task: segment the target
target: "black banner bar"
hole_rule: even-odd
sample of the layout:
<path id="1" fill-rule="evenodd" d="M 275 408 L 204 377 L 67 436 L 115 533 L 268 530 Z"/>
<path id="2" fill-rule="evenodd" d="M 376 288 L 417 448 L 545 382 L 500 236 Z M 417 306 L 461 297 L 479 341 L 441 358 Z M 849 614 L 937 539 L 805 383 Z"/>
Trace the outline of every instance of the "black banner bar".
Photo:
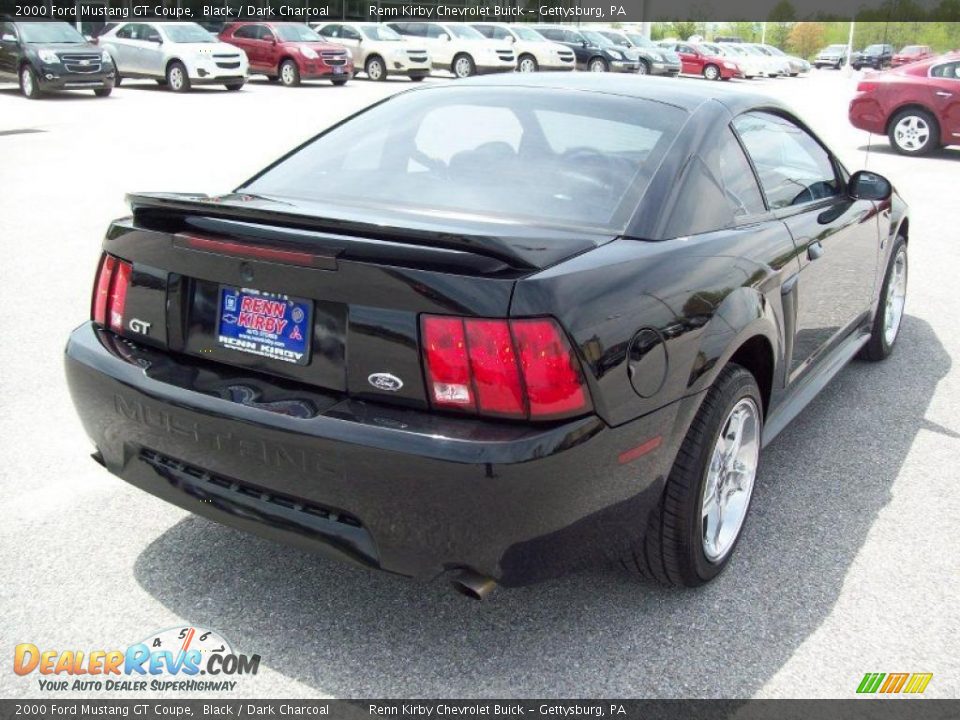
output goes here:
<path id="1" fill-rule="evenodd" d="M 0 700 L 1 719 L 62 718 L 73 720 L 95 720 L 120 717 L 147 720 L 242 718 L 312 719 L 369 720 L 388 718 L 427 720 L 470 719 L 495 720 L 526 718 L 541 720 L 591 720 L 596 717 L 611 720 L 822 720 L 953 720 L 960 716 L 960 700 L 930 700 L 918 698 L 827 700 L 508 700 L 154 700 L 40 700 Z"/>

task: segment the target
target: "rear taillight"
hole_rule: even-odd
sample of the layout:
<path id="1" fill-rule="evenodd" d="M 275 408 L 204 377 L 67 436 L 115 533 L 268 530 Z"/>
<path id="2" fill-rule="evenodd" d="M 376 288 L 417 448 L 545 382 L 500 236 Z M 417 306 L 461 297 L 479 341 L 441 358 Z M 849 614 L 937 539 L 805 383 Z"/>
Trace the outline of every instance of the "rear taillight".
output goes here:
<path id="1" fill-rule="evenodd" d="M 878 89 L 878 82 L 866 81 L 859 81 L 857 88 L 857 92 L 872 92 Z"/>
<path id="2" fill-rule="evenodd" d="M 129 287 L 132 270 L 131 264 L 104 253 L 99 267 L 95 284 L 91 315 L 94 322 L 102 326 L 107 326 L 118 333 L 123 327 L 127 291 Z"/>
<path id="3" fill-rule="evenodd" d="M 583 413 L 591 407 L 580 365 L 559 325 L 551 318 L 500 320 L 424 315 L 421 320 L 426 377 L 431 404 L 436 408 L 451 409 L 488 416 L 540 420 L 564 418 Z"/>

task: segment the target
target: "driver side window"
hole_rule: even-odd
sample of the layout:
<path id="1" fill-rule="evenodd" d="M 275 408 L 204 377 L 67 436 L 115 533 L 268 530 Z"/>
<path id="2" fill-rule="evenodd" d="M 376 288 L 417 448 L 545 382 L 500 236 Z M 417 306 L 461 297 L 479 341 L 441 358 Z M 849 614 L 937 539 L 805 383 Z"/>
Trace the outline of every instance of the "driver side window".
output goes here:
<path id="1" fill-rule="evenodd" d="M 754 164 L 770 209 L 775 209 L 798 205 L 839 195 L 840 186 L 833 163 L 829 155 L 809 133 L 785 117 L 764 112 L 750 112 L 739 116 L 734 122 L 734 126 Z"/>

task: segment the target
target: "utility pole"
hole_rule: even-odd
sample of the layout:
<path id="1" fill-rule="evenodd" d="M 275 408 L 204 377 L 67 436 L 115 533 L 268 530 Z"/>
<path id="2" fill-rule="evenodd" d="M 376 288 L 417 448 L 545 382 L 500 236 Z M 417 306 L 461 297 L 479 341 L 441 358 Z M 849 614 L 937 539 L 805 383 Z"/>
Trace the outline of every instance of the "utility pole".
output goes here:
<path id="1" fill-rule="evenodd" d="M 765 21 L 761 23 L 762 27 L 762 31 L 761 44 L 765 45 L 766 43 L 766 30 L 767 24 Z"/>

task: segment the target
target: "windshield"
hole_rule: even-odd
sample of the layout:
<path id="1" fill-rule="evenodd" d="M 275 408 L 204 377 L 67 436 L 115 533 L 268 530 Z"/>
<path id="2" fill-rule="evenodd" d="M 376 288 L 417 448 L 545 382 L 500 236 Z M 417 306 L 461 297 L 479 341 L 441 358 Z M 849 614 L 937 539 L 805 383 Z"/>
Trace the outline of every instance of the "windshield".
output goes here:
<path id="1" fill-rule="evenodd" d="M 747 54 L 759 56 L 765 55 L 756 48 L 752 46 L 742 46 L 742 50 Z"/>
<path id="2" fill-rule="evenodd" d="M 785 56 L 786 54 L 781 50 L 775 47 L 771 46 L 765 46 L 764 48 L 769 54 L 779 56 Z"/>
<path id="3" fill-rule="evenodd" d="M 720 46 L 724 53 L 728 55 L 742 56 L 747 54 L 744 49 L 735 45 L 731 44 L 729 45 L 724 45 Z"/>
<path id="4" fill-rule="evenodd" d="M 163 27 L 164 32 L 171 41 L 178 43 L 214 43 L 218 42 L 216 38 L 206 30 L 200 26 L 194 23 L 178 23 L 165 25 Z"/>
<path id="5" fill-rule="evenodd" d="M 483 35 L 473 28 L 464 25 L 456 24 L 451 24 L 443 27 L 455 37 L 463 39 L 485 39 Z"/>
<path id="6" fill-rule="evenodd" d="M 27 43 L 68 43 L 73 44 L 86 43 L 85 38 L 76 30 L 68 24 L 59 22 L 54 23 L 46 22 L 27 22 L 18 24 L 22 40 Z"/>
<path id="7" fill-rule="evenodd" d="M 414 216 L 418 222 L 455 217 L 554 226 L 590 228 L 621 234 L 654 173 L 687 116 L 684 110 L 654 101 L 595 93 L 576 93 L 548 89 L 439 86 L 433 89 L 400 94 L 327 131 L 238 190 L 257 195 L 382 210 Z"/>
<path id="8" fill-rule="evenodd" d="M 841 52 L 845 51 L 846 47 L 845 45 L 831 45 L 826 48 L 823 52 L 828 52 L 832 53 Z"/>
<path id="9" fill-rule="evenodd" d="M 643 36 L 639 34 L 627 33 L 626 35 L 633 44 L 640 47 L 659 47 L 651 41 Z"/>
<path id="10" fill-rule="evenodd" d="M 510 29 L 520 40 L 532 42 L 542 42 L 547 40 L 545 38 L 534 30 L 522 27 L 515 27 Z"/>
<path id="11" fill-rule="evenodd" d="M 587 31 L 585 30 L 580 32 L 585 38 L 593 44 L 599 46 L 611 46 L 616 44 L 600 33 L 595 31 Z"/>
<path id="12" fill-rule="evenodd" d="M 370 26 L 361 26 L 360 29 L 363 35 L 369 39 L 376 41 L 402 41 L 403 39 L 396 31 L 384 25 L 374 25 Z"/>
<path id="13" fill-rule="evenodd" d="M 878 54 L 883 52 L 883 45 L 871 45 L 866 48 L 864 52 L 868 54 Z"/>
<path id="14" fill-rule="evenodd" d="M 322 42 L 323 38 L 315 31 L 307 26 L 297 23 L 281 24 L 273 26 L 277 34 L 282 41 L 295 42 Z"/>

